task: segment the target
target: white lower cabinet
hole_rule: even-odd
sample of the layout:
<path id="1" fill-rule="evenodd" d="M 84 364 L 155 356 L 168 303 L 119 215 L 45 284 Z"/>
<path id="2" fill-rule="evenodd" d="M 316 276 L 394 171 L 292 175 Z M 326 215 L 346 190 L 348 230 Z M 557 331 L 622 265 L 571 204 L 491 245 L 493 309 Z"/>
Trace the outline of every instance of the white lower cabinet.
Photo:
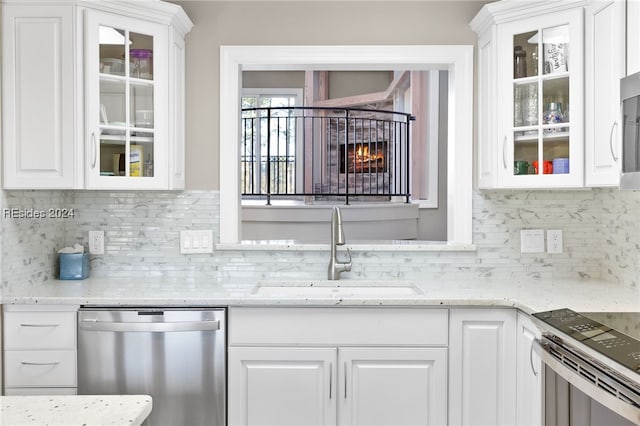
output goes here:
<path id="1" fill-rule="evenodd" d="M 534 340 L 540 337 L 541 333 L 526 314 L 518 313 L 517 318 L 517 360 L 516 383 L 517 381 L 516 424 L 522 426 L 533 426 L 542 424 L 542 362 L 533 349 Z"/>
<path id="2" fill-rule="evenodd" d="M 446 403 L 447 367 L 447 348 L 367 348 L 340 348 L 338 360 L 339 364 L 338 392 L 339 398 L 338 421 L 340 425 L 366 426 L 385 425 L 409 426 L 414 425 L 442 425 L 447 423 Z"/>
<path id="3" fill-rule="evenodd" d="M 442 425 L 447 423 L 447 309 L 279 308 L 231 308 L 229 313 L 228 386 L 228 425 L 272 425 L 285 426 L 328 425 L 391 426 Z M 383 341 L 394 341 L 386 346 Z"/>
<path id="4" fill-rule="evenodd" d="M 511 309 L 450 309 L 449 372 L 449 425 L 516 425 L 516 311 Z"/>
<path id="5" fill-rule="evenodd" d="M 319 426 L 334 425 L 374 426 L 379 425 L 397 426 L 446 424 L 446 348 L 307 348 L 231 347 L 229 351 L 229 425 L 265 425 L 292 426 L 315 425 Z"/>
<path id="6" fill-rule="evenodd" d="M 228 361 L 229 425 L 258 425 L 291 426 L 314 425 L 320 426 L 335 425 L 337 360 L 335 348 L 230 347 L 228 351 Z"/>
<path id="7" fill-rule="evenodd" d="M 3 326 L 4 345 L 3 352 L 4 374 L 4 394 L 9 395 L 37 395 L 60 394 L 75 394 L 77 385 L 76 351 L 76 318 L 77 306 L 53 305 L 49 306 L 29 305 L 4 305 Z"/>

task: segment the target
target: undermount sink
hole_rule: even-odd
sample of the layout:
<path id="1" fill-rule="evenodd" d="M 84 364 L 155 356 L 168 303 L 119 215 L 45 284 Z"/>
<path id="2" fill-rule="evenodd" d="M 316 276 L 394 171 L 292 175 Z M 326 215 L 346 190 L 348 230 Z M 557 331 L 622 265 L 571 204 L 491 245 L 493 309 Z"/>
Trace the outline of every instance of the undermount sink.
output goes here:
<path id="1" fill-rule="evenodd" d="M 341 281 L 320 280 L 318 281 L 304 281 L 272 283 L 261 283 L 257 285 L 253 292 L 254 295 L 268 297 L 304 297 L 331 298 L 354 297 L 401 297 L 414 296 L 422 293 L 413 283 L 402 282 L 398 283 L 387 281 L 382 282 L 360 281 L 353 282 Z"/>

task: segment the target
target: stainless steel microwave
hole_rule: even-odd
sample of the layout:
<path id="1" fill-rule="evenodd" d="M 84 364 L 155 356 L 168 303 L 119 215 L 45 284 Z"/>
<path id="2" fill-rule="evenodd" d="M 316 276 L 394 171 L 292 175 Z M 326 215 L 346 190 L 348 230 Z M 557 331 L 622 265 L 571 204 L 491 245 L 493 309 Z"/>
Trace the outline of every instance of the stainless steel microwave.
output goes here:
<path id="1" fill-rule="evenodd" d="M 622 166 L 620 184 L 620 189 L 640 189 L 640 72 L 629 75 L 621 79 L 620 86 L 620 95 L 621 93 L 623 131 L 622 140 Z"/>

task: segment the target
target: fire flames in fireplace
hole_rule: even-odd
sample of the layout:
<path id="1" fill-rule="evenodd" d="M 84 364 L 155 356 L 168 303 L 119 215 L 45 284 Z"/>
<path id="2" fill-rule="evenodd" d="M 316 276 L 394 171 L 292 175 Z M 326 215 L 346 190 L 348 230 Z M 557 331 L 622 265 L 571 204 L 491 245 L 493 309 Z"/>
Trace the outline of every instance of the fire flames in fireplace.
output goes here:
<path id="1" fill-rule="evenodd" d="M 361 143 L 349 144 L 346 159 L 345 158 L 345 145 L 340 145 L 340 172 L 344 174 L 346 170 L 350 173 L 382 173 L 387 171 L 386 150 L 387 142 L 374 142 L 372 143 Z M 345 167 L 345 160 L 348 165 L 348 167 Z"/>

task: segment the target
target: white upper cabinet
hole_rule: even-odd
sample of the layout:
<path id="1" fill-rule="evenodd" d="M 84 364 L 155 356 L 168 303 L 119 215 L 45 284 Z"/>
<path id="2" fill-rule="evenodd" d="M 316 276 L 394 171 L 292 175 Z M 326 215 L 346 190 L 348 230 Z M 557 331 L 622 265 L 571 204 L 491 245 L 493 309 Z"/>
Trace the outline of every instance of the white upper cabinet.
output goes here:
<path id="1" fill-rule="evenodd" d="M 584 2 L 575 1 L 557 2 L 542 1 L 538 2 L 502 1 L 486 5 L 470 24 L 479 37 L 478 60 L 478 116 L 477 183 L 480 188 L 543 188 L 583 186 L 584 140 L 583 107 L 584 102 L 583 9 Z"/>
<path id="2" fill-rule="evenodd" d="M 80 146 L 75 143 L 81 130 L 76 99 L 78 88 L 76 75 L 78 62 L 74 33 L 75 15 L 73 6 L 26 5 L 9 3 L 3 5 L 2 15 L 3 67 L 2 107 L 3 149 L 3 188 L 72 188 L 78 184 L 74 167 Z"/>
<path id="3" fill-rule="evenodd" d="M 618 186 L 620 181 L 621 141 L 622 130 L 620 112 L 620 79 L 625 76 L 625 2 L 620 0 L 592 0 L 585 9 L 585 88 L 585 185 L 590 186 Z"/>
<path id="4" fill-rule="evenodd" d="M 122 2 L 106 0 L 91 2 L 68 1 L 45 7 L 34 1 L 7 1 L 3 6 L 3 165 L 4 189 L 184 189 L 184 37 L 193 24 L 179 6 L 159 1 Z"/>

